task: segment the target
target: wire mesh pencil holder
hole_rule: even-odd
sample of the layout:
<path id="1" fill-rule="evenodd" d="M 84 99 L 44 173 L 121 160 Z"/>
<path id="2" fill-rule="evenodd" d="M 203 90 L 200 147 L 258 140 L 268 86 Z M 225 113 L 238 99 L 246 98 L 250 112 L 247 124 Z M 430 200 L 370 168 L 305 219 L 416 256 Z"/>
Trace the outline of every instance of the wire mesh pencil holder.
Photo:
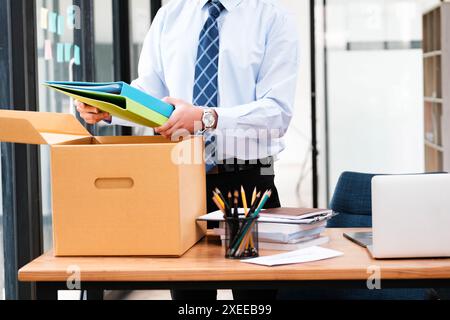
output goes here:
<path id="1" fill-rule="evenodd" d="M 259 257 L 258 227 L 258 217 L 248 217 L 246 218 L 242 217 L 238 218 L 232 217 L 227 217 L 225 220 L 225 257 L 229 259 L 247 259 Z"/>

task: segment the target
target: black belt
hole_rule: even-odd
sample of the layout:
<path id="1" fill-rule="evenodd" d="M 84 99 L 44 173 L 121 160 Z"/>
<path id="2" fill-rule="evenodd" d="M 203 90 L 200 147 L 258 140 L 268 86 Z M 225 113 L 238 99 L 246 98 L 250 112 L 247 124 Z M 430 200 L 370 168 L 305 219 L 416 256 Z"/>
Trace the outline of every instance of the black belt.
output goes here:
<path id="1" fill-rule="evenodd" d="M 237 173 L 265 168 L 266 169 L 273 168 L 274 161 L 273 157 L 269 157 L 264 159 L 256 160 L 246 160 L 246 161 L 235 159 L 231 159 L 223 161 L 223 164 L 219 164 L 212 170 L 208 174 L 236 173 Z"/>

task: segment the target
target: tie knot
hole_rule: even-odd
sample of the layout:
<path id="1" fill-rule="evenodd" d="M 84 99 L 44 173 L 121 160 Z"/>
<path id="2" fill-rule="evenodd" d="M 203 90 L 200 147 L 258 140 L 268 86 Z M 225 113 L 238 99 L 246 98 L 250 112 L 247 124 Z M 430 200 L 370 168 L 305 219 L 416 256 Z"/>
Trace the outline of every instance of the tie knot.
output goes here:
<path id="1" fill-rule="evenodd" d="M 216 19 L 220 16 L 221 12 L 225 9 L 224 7 L 219 0 L 211 0 L 209 3 L 209 12 L 210 16 Z"/>

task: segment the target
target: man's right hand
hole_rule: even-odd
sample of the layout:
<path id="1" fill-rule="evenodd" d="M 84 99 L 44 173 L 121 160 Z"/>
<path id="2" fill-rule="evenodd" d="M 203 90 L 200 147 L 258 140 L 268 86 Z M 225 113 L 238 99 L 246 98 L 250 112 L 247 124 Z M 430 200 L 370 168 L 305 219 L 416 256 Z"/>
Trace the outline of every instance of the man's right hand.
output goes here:
<path id="1" fill-rule="evenodd" d="M 110 114 L 109 113 L 105 113 L 99 110 L 99 109 L 83 103 L 77 100 L 75 103 L 77 110 L 80 114 L 81 117 L 87 124 L 94 125 L 102 121 L 112 122 L 112 118 Z"/>

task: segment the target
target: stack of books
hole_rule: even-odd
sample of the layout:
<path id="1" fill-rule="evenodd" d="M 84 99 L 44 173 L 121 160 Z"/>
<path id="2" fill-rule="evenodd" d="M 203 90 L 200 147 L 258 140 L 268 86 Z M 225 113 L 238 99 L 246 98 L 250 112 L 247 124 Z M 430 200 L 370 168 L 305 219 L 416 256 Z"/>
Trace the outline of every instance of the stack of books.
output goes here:
<path id="1" fill-rule="evenodd" d="M 260 214 L 258 229 L 259 249 L 282 251 L 293 251 L 315 246 L 323 245 L 329 242 L 329 238 L 322 235 L 325 230 L 328 220 L 332 218 L 334 214 L 332 210 L 320 209 L 281 208 L 275 209 L 263 210 Z M 208 221 L 220 220 L 220 213 L 213 213 L 203 217 L 199 220 Z M 218 229 L 214 229 L 214 234 L 220 236 L 223 241 L 225 238 L 225 230 L 223 221 Z"/>

